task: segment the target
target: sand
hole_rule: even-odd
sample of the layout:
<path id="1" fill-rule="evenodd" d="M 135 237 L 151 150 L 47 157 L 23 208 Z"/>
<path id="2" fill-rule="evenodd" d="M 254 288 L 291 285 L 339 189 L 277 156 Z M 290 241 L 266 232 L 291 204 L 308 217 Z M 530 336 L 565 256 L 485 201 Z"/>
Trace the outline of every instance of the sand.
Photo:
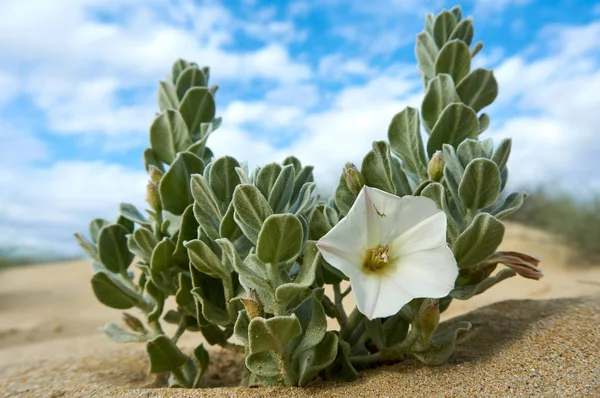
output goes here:
<path id="1" fill-rule="evenodd" d="M 87 261 L 11 269 L 0 273 L 0 397 L 162 397 L 229 396 L 387 396 L 391 397 L 482 396 L 600 396 L 600 266 L 586 265 L 573 257 L 571 252 L 555 238 L 538 231 L 510 223 L 502 249 L 522 251 L 542 257 L 545 277 L 537 282 L 515 277 L 468 301 L 455 301 L 443 317 L 450 323 L 467 320 L 473 323 L 473 330 L 465 334 L 449 363 L 440 367 L 426 367 L 412 360 L 362 372 L 358 380 L 350 383 L 316 382 L 308 388 L 235 388 L 240 369 L 240 357 L 215 349 L 212 363 L 204 382 L 204 389 L 194 391 L 159 388 L 163 381 L 149 374 L 143 344 L 113 344 L 97 329 L 105 323 L 118 320 L 119 313 L 96 302 L 89 285 L 91 270 Z M 181 341 L 184 347 L 191 348 L 199 341 L 199 336 L 188 334 Z"/>

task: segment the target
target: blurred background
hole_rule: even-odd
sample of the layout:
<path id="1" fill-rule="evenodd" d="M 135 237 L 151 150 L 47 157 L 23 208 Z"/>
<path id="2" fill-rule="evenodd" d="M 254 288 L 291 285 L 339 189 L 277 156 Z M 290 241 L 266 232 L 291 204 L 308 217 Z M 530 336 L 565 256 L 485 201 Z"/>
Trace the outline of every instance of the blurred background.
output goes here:
<path id="1" fill-rule="evenodd" d="M 170 72 L 172 62 L 181 57 L 211 67 L 211 82 L 220 86 L 217 96 L 217 115 L 223 116 L 223 125 L 208 141 L 216 156 L 230 154 L 252 166 L 282 160 L 291 153 L 313 166 L 321 194 L 331 195 L 345 161 L 360 162 L 373 140 L 384 139 L 392 116 L 408 105 L 419 107 L 423 91 L 414 56 L 415 35 L 423 29 L 425 13 L 453 7 L 457 1 L 423 0 L 224 1 L 162 0 L 1 0 L 0 5 L 0 266 L 52 261 L 83 256 L 72 237 L 73 231 L 85 232 L 92 217 L 115 218 L 121 200 L 145 209 L 145 180 L 141 152 L 148 144 L 148 129 L 156 111 L 157 82 Z M 574 248 L 582 262 L 594 262 L 600 252 L 600 144 L 600 2 L 580 0 L 463 0 L 463 14 L 474 17 L 475 39 L 485 42 L 485 48 L 475 57 L 475 65 L 493 69 L 501 87 L 497 100 L 487 111 L 493 120 L 484 138 L 513 137 L 510 188 L 523 188 L 533 194 L 515 220 L 547 230 Z"/>

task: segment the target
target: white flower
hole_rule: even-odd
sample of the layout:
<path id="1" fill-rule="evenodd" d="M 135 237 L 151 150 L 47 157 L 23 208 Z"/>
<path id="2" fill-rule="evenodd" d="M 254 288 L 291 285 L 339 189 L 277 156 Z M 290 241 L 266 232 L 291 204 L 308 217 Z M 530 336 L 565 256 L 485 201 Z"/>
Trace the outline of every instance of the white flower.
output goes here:
<path id="1" fill-rule="evenodd" d="M 458 270 L 454 255 L 446 243 L 446 216 L 430 198 L 407 196 L 401 198 L 377 189 L 365 186 L 360 192 L 354 204 L 347 215 L 316 244 L 327 262 L 348 276 L 355 295 L 358 309 L 370 319 L 394 315 L 406 304 L 414 298 L 440 298 L 445 296 L 453 289 Z"/>

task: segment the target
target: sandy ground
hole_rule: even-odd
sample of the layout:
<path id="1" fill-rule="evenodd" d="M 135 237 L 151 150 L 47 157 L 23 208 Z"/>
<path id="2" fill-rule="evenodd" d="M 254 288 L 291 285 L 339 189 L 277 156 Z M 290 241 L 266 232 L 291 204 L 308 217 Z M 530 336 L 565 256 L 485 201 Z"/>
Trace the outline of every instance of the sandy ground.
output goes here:
<path id="1" fill-rule="evenodd" d="M 451 322 L 464 319 L 474 323 L 474 329 L 465 336 L 461 346 L 448 364 L 437 368 L 424 367 L 413 361 L 363 372 L 358 380 L 352 383 L 318 383 L 308 389 L 248 389 L 232 388 L 239 371 L 239 358 L 217 350 L 206 381 L 206 387 L 227 386 L 222 388 L 193 391 L 158 389 L 159 381 L 148 374 L 144 348 L 141 344 L 119 345 L 108 340 L 97 328 L 108 322 L 119 320 L 119 313 L 96 302 L 89 285 L 91 266 L 84 261 L 11 269 L 0 273 L 0 397 L 97 397 L 286 396 L 320 395 L 325 396 L 514 396 L 518 395 L 551 396 L 600 396 L 600 266 L 583 265 L 558 240 L 541 232 L 510 224 L 501 249 L 521 251 L 541 257 L 545 277 L 538 282 L 514 277 L 468 301 L 454 301 L 443 317 Z M 183 346 L 192 347 L 199 341 L 199 336 L 187 335 L 182 340 Z"/>

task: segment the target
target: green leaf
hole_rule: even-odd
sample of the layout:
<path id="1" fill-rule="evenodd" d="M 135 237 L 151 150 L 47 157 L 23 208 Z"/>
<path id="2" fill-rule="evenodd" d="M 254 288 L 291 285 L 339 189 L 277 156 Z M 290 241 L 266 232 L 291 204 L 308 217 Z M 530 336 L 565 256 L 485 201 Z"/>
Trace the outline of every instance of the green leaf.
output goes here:
<path id="1" fill-rule="evenodd" d="M 467 208 L 472 210 L 485 208 L 495 202 L 500 192 L 500 172 L 496 164 L 490 160 L 481 158 L 471 161 L 467 166 L 459 186 L 459 194 L 463 203 Z"/>
<path id="2" fill-rule="evenodd" d="M 150 173 L 150 166 L 154 166 L 162 172 L 164 172 L 164 168 L 162 163 L 158 159 L 158 155 L 151 149 L 153 148 L 146 148 L 143 153 L 144 162 L 145 170 Z"/>
<path id="3" fill-rule="evenodd" d="M 471 51 L 471 58 L 474 58 L 484 46 L 482 42 L 480 41 L 473 46 L 473 47 Z"/>
<path id="4" fill-rule="evenodd" d="M 128 233 L 133 233 L 135 225 L 132 221 L 121 215 L 120 214 L 117 218 L 116 223 L 117 224 L 123 227 L 127 230 Z"/>
<path id="5" fill-rule="evenodd" d="M 456 258 L 459 268 L 462 269 L 473 267 L 493 254 L 501 243 L 504 235 L 505 228 L 502 222 L 501 222 L 491 215 L 487 213 L 479 213 L 474 219 L 472 223 L 463 231 L 457 239 L 452 248 Z"/>
<path id="6" fill-rule="evenodd" d="M 479 158 L 486 158 L 488 157 L 483 146 L 481 142 L 471 139 L 466 139 L 459 145 L 456 152 L 459 160 L 462 166 L 465 167 L 473 160 Z"/>
<path id="7" fill-rule="evenodd" d="M 427 145 L 427 150 L 430 157 L 438 150 L 442 149 L 444 144 L 449 144 L 456 147 L 463 141 L 468 138 L 477 138 L 479 131 L 479 126 L 476 113 L 469 107 L 461 103 L 452 103 L 444 109 L 432 130 Z"/>
<path id="8" fill-rule="evenodd" d="M 490 118 L 488 114 L 484 113 L 482 113 L 479 117 L 479 134 L 481 134 L 488 129 L 488 128 L 490 124 Z"/>
<path id="9" fill-rule="evenodd" d="M 474 34 L 474 30 L 472 22 L 470 19 L 466 19 L 459 22 L 456 27 L 453 31 L 448 40 L 453 40 L 457 39 L 465 42 L 467 46 L 470 46 L 472 42 Z"/>
<path id="10" fill-rule="evenodd" d="M 352 193 L 349 189 L 343 175 L 341 175 L 339 181 L 338 185 L 335 192 L 335 198 L 334 196 L 335 206 L 339 209 L 341 217 L 347 215 L 350 209 L 354 203 L 357 196 Z"/>
<path id="11" fill-rule="evenodd" d="M 294 343 L 294 353 L 298 353 L 315 346 L 321 342 L 325 335 L 327 328 L 327 319 L 323 307 L 317 298 L 313 294 L 306 299 L 297 307 L 293 311 L 294 314 L 300 322 L 302 333 Z"/>
<path id="12" fill-rule="evenodd" d="M 243 233 L 235 221 L 234 216 L 234 209 L 233 202 L 230 202 L 226 212 L 221 221 L 219 228 L 219 233 L 220 237 L 228 239 L 233 242 L 239 238 L 243 236 Z"/>
<path id="13" fill-rule="evenodd" d="M 217 256 L 205 243 L 198 239 L 193 240 L 185 243 L 191 263 L 200 271 L 212 277 L 225 280 L 229 280 L 230 276 L 229 272 Z"/>
<path id="14" fill-rule="evenodd" d="M 175 87 L 172 82 L 168 81 L 159 81 L 158 98 L 158 104 L 161 111 L 168 109 L 177 109 L 179 105 L 179 99 L 178 99 Z"/>
<path id="15" fill-rule="evenodd" d="M 235 188 L 240 184 L 240 180 L 235 168 L 241 166 L 235 158 L 229 156 L 225 156 L 215 160 L 212 165 L 209 178 L 210 186 L 216 198 L 227 206 L 231 202 Z"/>
<path id="16" fill-rule="evenodd" d="M 314 204 L 316 200 L 312 195 L 313 192 L 316 185 L 314 182 L 306 182 L 302 187 L 299 193 L 295 202 L 290 208 L 288 212 L 296 215 L 300 217 L 302 215 L 308 214 L 310 210 Z"/>
<path id="17" fill-rule="evenodd" d="M 179 350 L 175 344 L 166 335 L 160 335 L 151 340 L 146 343 L 146 350 L 149 358 L 150 366 L 150 373 L 154 374 L 172 371 L 176 370 L 185 365 L 189 358 Z"/>
<path id="18" fill-rule="evenodd" d="M 168 271 L 172 268 L 173 264 L 172 256 L 175 249 L 175 245 L 172 240 L 165 237 L 157 244 L 152 253 L 151 260 L 151 264 L 150 262 L 152 272 L 162 273 Z"/>
<path id="19" fill-rule="evenodd" d="M 193 200 L 190 188 L 190 179 L 192 174 L 201 174 L 204 169 L 204 164 L 202 160 L 192 153 L 186 152 L 182 152 L 177 154 L 176 158 L 169 169 L 162 178 L 159 185 L 159 191 L 162 201 L 164 209 L 175 215 L 181 215 Z"/>
<path id="20" fill-rule="evenodd" d="M 184 70 L 190 66 L 190 63 L 188 61 L 181 59 L 177 59 L 179 60 L 175 61 L 172 67 L 172 75 L 173 83 L 175 84 L 179 76 L 183 71 Z"/>
<path id="21" fill-rule="evenodd" d="M 89 256 L 94 260 L 98 261 L 99 262 L 100 260 L 98 255 L 98 251 L 96 245 L 92 242 L 91 242 L 86 238 L 82 235 L 78 233 L 75 233 L 74 236 L 77 242 L 80 246 L 86 253 Z"/>
<path id="22" fill-rule="evenodd" d="M 192 386 L 194 388 L 198 387 L 200 381 L 203 375 L 209 366 L 210 358 L 208 351 L 204 348 L 203 344 L 199 344 L 194 350 L 193 355 L 194 362 L 198 371 L 194 382 Z"/>
<path id="23" fill-rule="evenodd" d="M 256 181 L 256 186 L 263 195 L 265 199 L 268 199 L 277 179 L 282 170 L 282 168 L 279 164 L 275 163 L 270 163 L 261 168 L 257 176 Z"/>
<path id="24" fill-rule="evenodd" d="M 91 281 L 93 291 L 97 299 L 103 304 L 109 307 L 117 309 L 129 309 L 139 304 L 142 298 L 135 292 L 124 285 L 114 277 L 103 271 L 99 271 L 94 274 Z"/>
<path id="25" fill-rule="evenodd" d="M 317 377 L 320 371 L 327 368 L 336 359 L 338 344 L 338 336 L 333 332 L 329 331 L 317 346 L 299 353 L 296 357 L 294 362 L 298 370 L 299 378 L 298 385 L 302 387 L 307 385 L 312 380 Z"/>
<path id="26" fill-rule="evenodd" d="M 209 219 L 212 225 L 217 229 L 223 216 L 219 205 L 208 182 L 205 177 L 199 174 L 195 174 L 191 176 L 191 192 L 196 204 Z"/>
<path id="27" fill-rule="evenodd" d="M 189 67 L 184 70 L 180 74 L 177 79 L 176 86 L 176 90 L 177 96 L 181 101 L 189 89 L 193 87 L 206 87 L 207 83 L 207 79 L 203 72 L 199 68 L 195 67 Z"/>
<path id="28" fill-rule="evenodd" d="M 311 286 L 315 279 L 316 269 L 322 257 L 316 247 L 316 242 L 312 241 L 309 241 L 306 246 L 303 261 L 299 271 L 293 282 L 283 284 L 277 287 L 275 294 L 276 298 L 279 302 L 288 303 L 292 301 L 296 297 Z"/>
<path id="29" fill-rule="evenodd" d="M 420 122 L 418 109 L 407 107 L 396 115 L 393 118 L 388 129 L 388 137 L 391 149 L 403 162 L 410 171 L 418 175 L 424 175 L 426 171 L 427 161 L 420 132 Z"/>
<path id="30" fill-rule="evenodd" d="M 201 305 L 202 314 L 210 323 L 224 326 L 228 326 L 231 322 L 226 307 L 222 283 L 206 282 L 207 277 L 204 278 L 202 285 L 192 289 L 191 293 Z M 213 281 L 218 281 L 217 279 L 213 279 Z"/>
<path id="31" fill-rule="evenodd" d="M 302 169 L 302 165 L 300 161 L 300 160 L 293 156 L 288 156 L 282 163 L 283 166 L 292 165 L 294 166 L 295 175 L 300 173 Z"/>
<path id="32" fill-rule="evenodd" d="M 179 111 L 187 126 L 191 136 L 199 132 L 201 128 L 201 124 L 211 122 L 215 116 L 216 108 L 214 97 L 208 89 L 201 87 L 193 87 L 187 91 L 180 104 Z"/>
<path id="33" fill-rule="evenodd" d="M 442 48 L 449 38 L 456 27 L 457 23 L 456 19 L 453 13 L 444 9 L 435 19 L 433 25 L 433 37 L 436 44 L 438 48 Z"/>
<path id="34" fill-rule="evenodd" d="M 424 31 L 418 34 L 415 50 L 415 54 L 418 61 L 418 67 L 422 74 L 429 80 L 433 79 L 435 76 L 435 62 L 438 55 L 438 49 L 430 34 Z"/>
<path id="35" fill-rule="evenodd" d="M 105 325 L 101 328 L 102 332 L 108 336 L 110 340 L 120 343 L 139 342 L 145 342 L 149 339 L 145 334 L 137 333 L 133 333 L 122 328 L 115 323 L 112 322 Z"/>
<path id="36" fill-rule="evenodd" d="M 331 220 L 327 214 L 331 214 L 334 218 L 337 223 L 337 214 L 334 209 L 330 208 L 325 205 L 317 205 L 311 215 L 309 223 L 309 239 L 314 240 L 318 240 L 324 236 L 335 224 Z"/>
<path id="37" fill-rule="evenodd" d="M 433 29 L 435 16 L 431 13 L 427 13 L 426 15 L 425 22 L 425 30 L 431 35 L 433 35 Z"/>
<path id="38" fill-rule="evenodd" d="M 279 361 L 277 355 L 272 351 L 260 351 L 262 352 L 252 353 L 246 357 L 245 364 L 252 373 L 258 376 L 273 378 L 280 378 L 281 376 L 279 368 Z"/>
<path id="39" fill-rule="evenodd" d="M 256 187 L 246 184 L 242 184 L 237 186 L 234 192 L 233 199 L 234 207 L 235 211 L 234 216 L 235 220 L 246 236 L 251 242 L 256 243 L 264 221 L 273 213 L 268 203 L 261 193 Z"/>
<path id="40" fill-rule="evenodd" d="M 192 143 L 186 124 L 182 116 L 177 110 L 167 109 L 154 120 L 150 128 L 150 139 L 151 147 L 159 160 L 167 164 L 171 164 L 178 153 L 186 150 Z"/>
<path id="41" fill-rule="evenodd" d="M 296 202 L 298 198 L 301 194 L 302 189 L 306 186 L 306 183 L 314 181 L 313 174 L 313 166 L 304 166 L 300 171 L 295 173 L 296 177 L 294 185 L 294 192 L 291 199 L 292 203 Z"/>
<path id="42" fill-rule="evenodd" d="M 509 138 L 502 140 L 495 151 L 492 157 L 492 161 L 497 165 L 500 171 L 504 170 L 508 161 L 510 155 L 512 144 L 512 140 Z"/>
<path id="43" fill-rule="evenodd" d="M 292 214 L 275 214 L 268 217 L 264 222 L 259 234 L 256 249 L 256 253 L 259 260 L 265 263 L 270 263 L 276 265 L 293 261 L 297 258 L 301 251 L 302 247 L 302 240 L 303 232 L 302 225 L 298 218 Z"/>
<path id="44" fill-rule="evenodd" d="M 249 326 L 249 347 L 250 353 L 255 353 L 272 350 L 278 353 L 284 353 L 288 345 L 292 340 L 301 335 L 302 331 L 300 323 L 295 315 L 289 316 L 277 316 L 267 319 L 258 317 L 251 320 Z"/>
<path id="45" fill-rule="evenodd" d="M 98 236 L 98 253 L 100 261 L 108 270 L 114 273 L 125 273 L 133 259 L 133 255 L 129 250 L 127 244 L 127 234 L 129 233 L 125 228 L 118 224 L 112 224 L 102 228 Z"/>
<path id="46" fill-rule="evenodd" d="M 125 203 L 120 203 L 119 208 L 119 214 L 125 218 L 139 225 L 149 228 L 150 224 L 146 218 L 133 204 Z"/>
<path id="47" fill-rule="evenodd" d="M 191 278 L 182 272 L 178 274 L 178 282 L 179 287 L 176 293 L 175 298 L 177 304 L 180 309 L 185 309 L 189 308 L 193 305 L 194 301 L 194 297 L 192 296 L 191 291 L 193 288 Z"/>
<path id="48" fill-rule="evenodd" d="M 456 85 L 458 85 L 469 72 L 471 67 L 471 60 L 468 46 L 462 41 L 458 40 L 454 40 L 446 43 L 441 49 L 436 60 L 435 67 L 435 74 L 437 75 L 445 73 L 451 75 Z"/>
<path id="49" fill-rule="evenodd" d="M 391 154 L 389 144 L 385 141 L 377 141 L 373 143 L 373 148 L 364 158 L 361 167 L 361 173 L 365 180 L 365 185 L 372 187 L 377 188 L 392 194 L 396 194 L 396 187 L 395 187 L 392 173 Z"/>
<path id="50" fill-rule="evenodd" d="M 351 349 L 349 344 L 343 340 L 338 338 L 338 346 L 336 358 L 332 364 L 325 369 L 326 375 L 326 379 L 336 379 L 346 381 L 352 381 L 357 379 L 358 373 L 352 364 L 349 358 Z"/>
<path id="51" fill-rule="evenodd" d="M 462 18 L 462 12 L 460 6 L 454 6 L 450 11 L 452 12 L 455 17 L 457 22 L 461 22 Z"/>
<path id="52" fill-rule="evenodd" d="M 91 239 L 93 243 L 97 243 L 99 233 L 102 227 L 106 226 L 110 224 L 110 222 L 104 219 L 99 218 L 95 218 L 90 222 L 89 227 L 89 231 Z"/>
<path id="53" fill-rule="evenodd" d="M 513 213 L 522 207 L 523 204 L 528 195 L 524 191 L 519 193 L 513 193 L 508 196 L 503 203 L 491 212 L 496 218 L 501 219 L 506 217 Z"/>
<path id="54" fill-rule="evenodd" d="M 444 331 L 433 336 L 430 348 L 427 351 L 419 353 L 413 353 L 418 359 L 424 363 L 431 365 L 440 365 L 447 361 L 455 349 L 457 338 L 460 333 L 467 331 L 471 329 L 471 324 L 465 321 L 461 321 Z"/>
<path id="55" fill-rule="evenodd" d="M 284 211 L 293 195 L 295 179 L 294 165 L 287 165 L 282 168 L 268 195 L 268 203 L 275 213 L 280 213 Z"/>
<path id="56" fill-rule="evenodd" d="M 138 247 L 144 255 L 141 256 L 145 261 L 149 262 L 154 248 L 158 243 L 158 241 L 154 234 L 149 230 L 145 228 L 139 228 L 134 231 L 133 238 Z"/>
<path id="57" fill-rule="evenodd" d="M 177 237 L 176 248 L 173 254 L 173 258 L 178 265 L 185 270 L 187 270 L 189 266 L 189 260 L 187 250 L 184 246 L 184 242 L 194 239 L 198 236 L 198 229 L 199 225 L 195 217 L 192 204 L 186 208 L 181 219 L 181 223 Z"/>
<path id="58" fill-rule="evenodd" d="M 450 103 L 461 101 L 456 91 L 454 83 L 451 76 L 446 74 L 442 74 L 437 76 L 429 82 L 422 104 L 421 111 L 421 115 L 426 132 L 430 132 L 436 123 L 442 112 Z"/>
<path id="59" fill-rule="evenodd" d="M 489 105 L 495 100 L 498 94 L 498 85 L 492 71 L 483 68 L 479 68 L 474 70 L 470 73 L 456 86 L 456 90 L 459 96 L 464 103 L 472 108 L 477 112 Z"/>

